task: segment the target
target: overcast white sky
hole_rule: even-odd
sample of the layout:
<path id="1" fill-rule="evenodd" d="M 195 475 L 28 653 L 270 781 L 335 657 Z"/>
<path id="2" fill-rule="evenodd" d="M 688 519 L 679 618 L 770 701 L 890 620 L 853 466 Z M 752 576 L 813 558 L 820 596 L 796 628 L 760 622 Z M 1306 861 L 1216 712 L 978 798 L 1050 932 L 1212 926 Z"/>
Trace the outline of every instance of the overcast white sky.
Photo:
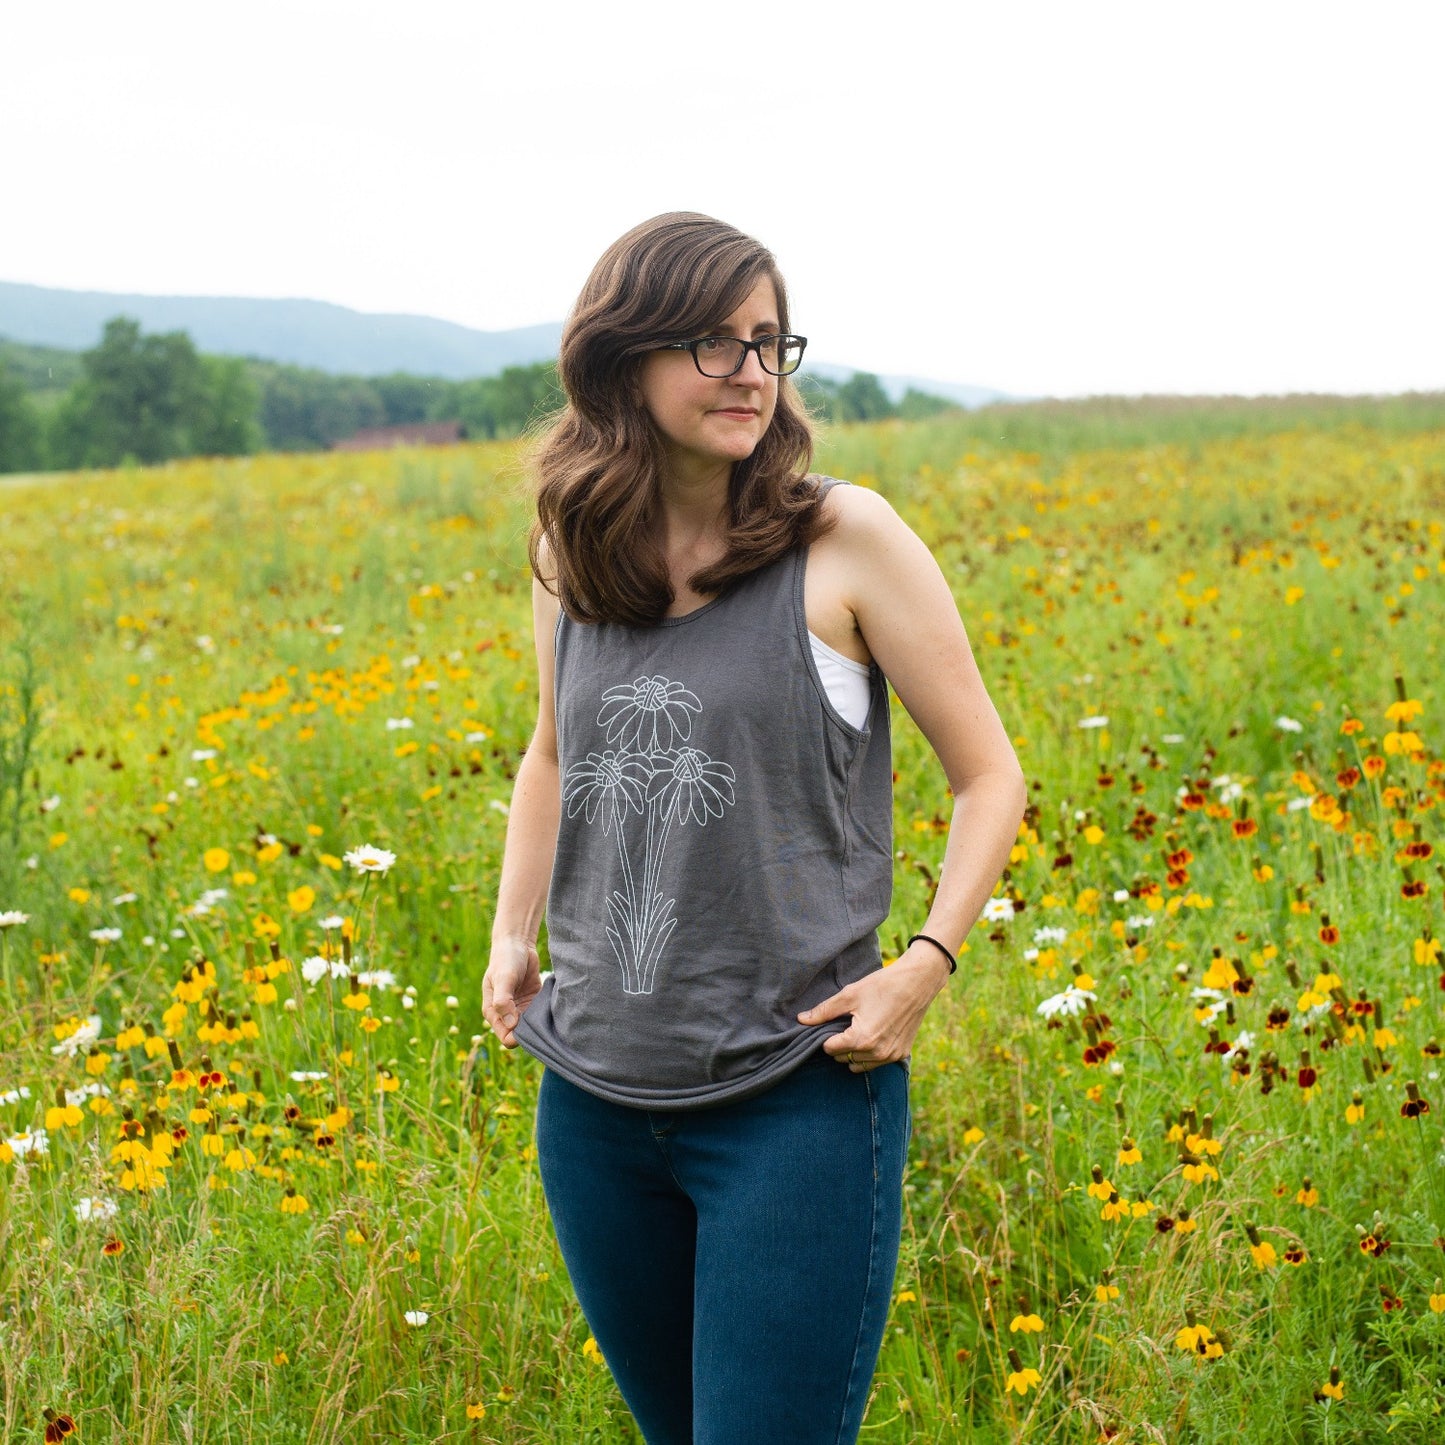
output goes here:
<path id="1" fill-rule="evenodd" d="M 1445 5 L 1438 0 L 1091 3 L 756 0 L 746 3 L 404 0 L 8 1 L 0 12 L 1 279 L 80 289 L 321 298 L 368 311 L 419 312 L 490 330 L 561 318 L 600 250 L 636 221 L 666 209 L 705 210 L 753 233 L 779 255 L 812 356 L 878 371 L 989 385 L 1014 393 L 1376 391 L 1445 387 Z"/>

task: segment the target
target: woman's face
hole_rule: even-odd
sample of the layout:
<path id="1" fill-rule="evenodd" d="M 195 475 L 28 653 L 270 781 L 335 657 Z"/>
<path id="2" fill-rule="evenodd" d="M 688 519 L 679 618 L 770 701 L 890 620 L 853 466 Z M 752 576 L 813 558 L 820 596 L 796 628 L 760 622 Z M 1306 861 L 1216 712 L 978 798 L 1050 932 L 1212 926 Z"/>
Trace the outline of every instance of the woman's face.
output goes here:
<path id="1" fill-rule="evenodd" d="M 671 476 L 680 481 L 706 481 L 713 472 L 729 475 L 733 464 L 750 456 L 771 422 L 777 400 L 778 378 L 765 371 L 756 352 L 750 351 L 739 371 L 729 378 L 708 378 L 699 372 L 689 351 L 665 350 L 647 353 L 638 372 L 641 400 L 663 440 Z M 780 332 L 776 292 L 771 280 L 764 276 L 732 315 L 708 333 L 750 339 Z"/>

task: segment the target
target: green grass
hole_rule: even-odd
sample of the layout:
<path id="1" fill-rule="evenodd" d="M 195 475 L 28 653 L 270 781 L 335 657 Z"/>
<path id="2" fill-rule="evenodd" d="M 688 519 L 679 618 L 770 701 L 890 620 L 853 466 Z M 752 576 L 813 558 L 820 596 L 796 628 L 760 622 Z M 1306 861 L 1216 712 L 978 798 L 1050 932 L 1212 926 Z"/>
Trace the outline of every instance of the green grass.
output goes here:
<path id="1" fill-rule="evenodd" d="M 1445 433 L 1429 401 L 1274 408 L 1092 407 L 989 435 L 985 415 L 840 430 L 825 438 L 819 465 L 882 490 L 936 550 L 1031 785 L 1029 824 L 999 891 L 1018 912 L 980 926 L 918 1040 L 903 1263 L 863 1440 L 1097 1442 L 1430 1439 L 1439 1433 L 1445 1171 L 1440 1154 L 1441 964 L 1414 961 L 1442 931 L 1439 817 L 1445 783 L 1435 730 L 1445 577 Z M 0 1434 L 41 1439 L 45 1406 L 74 1415 L 83 1441 L 624 1441 L 638 1438 L 588 1340 L 547 1225 L 529 1139 L 538 1067 L 485 1035 L 478 999 L 511 777 L 533 722 L 523 490 L 504 447 L 439 452 L 204 462 L 11 486 L 0 550 L 0 741 L 18 736 L 25 657 L 37 672 L 39 725 L 14 842 L 0 829 L 0 905 L 30 918 L 1 932 L 0 1089 L 0 1139 L 41 1123 L 57 1089 L 103 1082 L 112 1110 L 51 1131 L 49 1153 L 0 1163 Z M 922 918 L 944 847 L 948 800 L 925 744 L 900 715 L 895 742 L 897 873 L 889 949 Z M 128 1023 L 227 1074 L 211 1107 L 224 1149 L 251 1148 L 249 1168 L 202 1152 L 197 1092 L 171 1089 L 167 1052 L 115 1041 Z M 188 1129 L 159 1190 L 127 1190 L 112 1156 L 126 1102 L 152 1142 L 164 1124 Z M 362 963 L 397 975 L 356 1008 L 340 980 L 306 984 L 299 965 L 338 939 L 324 916 L 349 918 Z M 1222 1042 L 1254 1034 L 1246 1059 L 1221 1060 L 1191 991 L 1228 975 L 1214 952 L 1254 980 L 1211 1024 Z M 1421 705 L 1419 757 L 1384 750 L 1397 674 Z M 1083 971 L 1094 980 L 1093 1016 L 1050 1027 L 1035 1008 Z M 194 958 L 214 964 L 213 1010 L 163 1017 Z M 1211 1126 L 1218 1180 L 1187 1181 L 1176 1126 Z M 99 1054 L 59 1054 L 56 1025 L 100 1014 Z M 399 855 L 382 879 L 332 865 L 364 841 Z M 1111 1222 L 1087 1190 L 1095 1167 L 1139 1213 Z M 1175 1344 L 1191 1315 L 1226 1346 L 1201 1360 Z M 1010 1348 L 1042 1377 L 1024 1396 L 1006 1391 Z M 1328 971 L 1341 982 L 1311 1020 L 1305 990 Z M 80 1198 L 114 1199 L 113 1220 L 77 1219 Z M 202 1038 L 217 1012 L 257 1035 Z M 1346 1382 L 1342 1403 L 1315 1399 L 1334 1363 Z M 275 924 L 276 1000 L 261 1001 Z M 1435 1107 L 1403 1119 L 1409 1082 Z M 1396 861 L 1405 842 L 1431 843 L 1431 858 Z M 1277 1260 L 1255 1264 L 1250 1228 Z M 282 1213 L 288 1187 L 311 1207 Z M 1142 1159 L 1116 1162 L 1126 1134 Z M 1009 1331 L 1028 1312 L 1042 1333 Z"/>

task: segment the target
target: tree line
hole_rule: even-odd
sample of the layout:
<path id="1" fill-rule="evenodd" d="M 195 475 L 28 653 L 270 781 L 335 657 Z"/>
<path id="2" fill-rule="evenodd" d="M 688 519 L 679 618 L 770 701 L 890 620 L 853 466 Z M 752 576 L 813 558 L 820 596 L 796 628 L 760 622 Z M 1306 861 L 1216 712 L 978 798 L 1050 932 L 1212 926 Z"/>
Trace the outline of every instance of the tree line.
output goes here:
<path id="1" fill-rule="evenodd" d="M 135 319 L 119 316 L 106 323 L 98 346 L 80 354 L 0 342 L 0 472 L 153 464 L 187 456 L 321 450 L 361 429 L 430 421 L 460 421 L 469 438 L 512 437 L 563 403 L 554 362 L 508 367 L 496 376 L 456 381 L 401 372 L 375 377 L 340 375 L 280 363 L 200 354 L 186 331 L 144 334 Z M 862 372 L 841 383 L 804 373 L 797 378 L 813 412 L 835 422 L 926 415 L 949 409 L 952 403 L 911 390 L 895 406 L 875 376 Z"/>

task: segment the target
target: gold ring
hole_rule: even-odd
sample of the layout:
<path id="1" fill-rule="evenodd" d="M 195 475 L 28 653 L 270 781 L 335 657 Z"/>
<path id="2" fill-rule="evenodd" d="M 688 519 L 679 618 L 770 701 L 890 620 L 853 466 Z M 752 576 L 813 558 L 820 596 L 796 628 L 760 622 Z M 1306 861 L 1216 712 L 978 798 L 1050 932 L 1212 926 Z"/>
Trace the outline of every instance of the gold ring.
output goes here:
<path id="1" fill-rule="evenodd" d="M 855 1062 L 853 1050 L 852 1052 L 851 1048 L 848 1052 L 848 1061 L 851 1066 Z"/>

